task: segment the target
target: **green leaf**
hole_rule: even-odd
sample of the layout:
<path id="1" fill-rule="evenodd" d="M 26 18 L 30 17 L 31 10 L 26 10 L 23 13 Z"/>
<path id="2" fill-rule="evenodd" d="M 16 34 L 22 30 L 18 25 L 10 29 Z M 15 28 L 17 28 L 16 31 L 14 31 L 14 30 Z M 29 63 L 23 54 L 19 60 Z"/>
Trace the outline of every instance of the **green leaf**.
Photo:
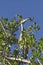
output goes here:
<path id="1" fill-rule="evenodd" d="M 32 26 L 29 26 L 28 28 L 28 32 L 32 32 Z"/>
<path id="2" fill-rule="evenodd" d="M 0 45 L 0 49 L 1 51 L 3 47 Z"/>
<path id="3" fill-rule="evenodd" d="M 18 14 L 16 16 L 20 19 L 18 20 L 22 20 L 22 16 Z"/>
<path id="4" fill-rule="evenodd" d="M 15 49 L 14 52 L 15 57 L 17 57 L 19 53 L 19 50 L 17 49 Z"/>
<path id="5" fill-rule="evenodd" d="M 35 22 L 33 26 L 34 31 L 37 32 L 39 29 L 40 31 L 40 29 L 39 25 Z"/>
<path id="6" fill-rule="evenodd" d="M 0 39 L 0 44 L 4 43 L 4 40 L 2 39 Z"/>
<path id="7" fill-rule="evenodd" d="M 13 65 L 19 65 L 19 62 L 14 61 Z"/>
<path id="8" fill-rule="evenodd" d="M 31 62 L 34 62 L 35 59 L 34 56 L 31 56 L 30 59 Z"/>
<path id="9" fill-rule="evenodd" d="M 34 18 L 29 17 L 29 21 L 31 22 L 35 19 Z"/>
<path id="10" fill-rule="evenodd" d="M 2 25 L 0 20 L 0 31 L 2 29 Z"/>
<path id="11" fill-rule="evenodd" d="M 38 57 L 40 57 L 41 54 L 39 50 L 34 50 L 33 48 L 32 52 L 33 56 Z"/>
<path id="12" fill-rule="evenodd" d="M 43 53 L 43 43 L 40 43 L 39 46 L 40 49 Z"/>
<path id="13" fill-rule="evenodd" d="M 8 18 L 3 18 L 4 22 L 7 22 L 8 20 Z"/>
<path id="14" fill-rule="evenodd" d="M 24 39 L 23 41 L 22 39 L 19 43 L 22 45 L 26 44 L 25 43 Z"/>

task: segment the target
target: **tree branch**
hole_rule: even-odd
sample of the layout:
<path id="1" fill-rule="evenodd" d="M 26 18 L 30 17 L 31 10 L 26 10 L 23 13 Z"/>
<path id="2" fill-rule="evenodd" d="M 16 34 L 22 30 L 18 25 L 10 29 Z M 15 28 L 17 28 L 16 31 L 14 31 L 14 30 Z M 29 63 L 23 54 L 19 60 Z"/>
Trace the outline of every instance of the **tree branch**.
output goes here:
<path id="1" fill-rule="evenodd" d="M 7 63 L 10 65 L 12 64 L 6 59 Z"/>
<path id="2" fill-rule="evenodd" d="M 39 59 L 37 59 L 40 65 L 42 65 L 42 64 Z"/>
<path id="3" fill-rule="evenodd" d="M 10 57 L 6 57 L 7 59 L 11 60 L 20 61 L 18 62 L 29 63 L 27 64 L 31 63 L 30 60 L 23 59 L 19 58 L 15 58 L 17 59 Z"/>
<path id="4" fill-rule="evenodd" d="M 29 60 L 18 58 L 14 59 L 16 58 L 10 57 L 5 57 L 9 60 L 17 61 L 21 62 L 26 63 L 28 64 L 32 62 Z M 42 64 L 39 59 L 37 59 L 40 65 L 42 65 Z"/>

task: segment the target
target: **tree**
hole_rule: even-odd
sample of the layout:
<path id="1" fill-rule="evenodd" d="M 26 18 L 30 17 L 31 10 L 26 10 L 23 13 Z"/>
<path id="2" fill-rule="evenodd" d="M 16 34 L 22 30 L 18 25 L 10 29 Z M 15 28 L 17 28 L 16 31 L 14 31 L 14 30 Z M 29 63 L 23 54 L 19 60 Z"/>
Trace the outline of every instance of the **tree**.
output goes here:
<path id="1" fill-rule="evenodd" d="M 40 55 L 43 53 L 43 38 L 40 38 L 40 40 L 38 41 L 37 38 L 35 37 L 35 32 L 38 32 L 40 29 L 39 25 L 36 22 L 34 22 L 34 18 L 28 17 L 29 18 L 23 19 L 23 17 L 21 15 L 17 14 L 15 17 L 9 21 L 8 18 L 3 18 L 3 17 L 0 18 L 0 62 L 2 65 L 19 65 L 22 64 L 23 65 L 25 63 L 29 65 L 42 65 L 43 64 L 43 56 Z M 19 54 L 19 49 L 17 48 L 15 49 L 13 54 L 11 53 L 11 49 L 10 47 L 12 44 L 16 44 L 17 45 L 18 44 L 20 46 L 20 49 L 22 50 L 22 56 Z M 28 26 L 28 28 L 25 29 L 24 25 L 25 25 L 25 22 L 27 22 L 27 23 L 29 22 L 33 24 L 31 26 Z M 19 38 L 16 38 L 18 33 L 16 34 L 16 33 L 19 30 L 20 31 L 19 29 L 19 26 L 21 26 L 21 32 Z M 31 50 L 32 53 L 31 52 L 32 56 L 29 57 L 28 53 L 29 53 L 29 50 Z M 29 57 L 29 60 L 27 60 L 28 58 Z M 27 22 L 28 21 L 28 22 Z M 36 60 L 35 60 L 36 59 Z"/>

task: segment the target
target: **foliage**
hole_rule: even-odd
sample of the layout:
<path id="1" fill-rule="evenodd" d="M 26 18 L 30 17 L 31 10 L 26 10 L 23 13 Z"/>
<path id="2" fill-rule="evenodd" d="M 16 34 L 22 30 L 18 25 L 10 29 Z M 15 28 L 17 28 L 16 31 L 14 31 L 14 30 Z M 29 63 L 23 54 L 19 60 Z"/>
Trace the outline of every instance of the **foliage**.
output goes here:
<path id="1" fill-rule="evenodd" d="M 24 19 L 23 18 L 21 15 L 17 14 L 14 18 L 9 21 L 8 18 L 3 18 L 3 16 L 0 20 L 0 61 L 2 64 L 3 65 L 20 65 L 21 63 L 25 63 L 23 62 L 20 63 L 20 61 L 16 61 L 16 58 L 21 58 L 22 61 L 23 58 L 26 59 L 30 56 L 28 54 L 30 49 L 32 53 L 31 52 L 32 55 L 29 60 L 32 62 L 28 64 L 31 65 L 39 65 L 40 63 L 41 62 L 42 65 L 43 61 L 43 57 L 41 57 L 41 53 L 43 52 L 43 37 L 41 38 L 40 39 L 38 42 L 35 36 L 35 32 L 38 32 L 40 29 L 39 25 L 35 22 L 34 22 L 34 18 L 28 17 L 28 20 L 30 23 L 35 23 L 30 26 L 29 25 L 27 29 L 23 28 L 22 35 L 22 40 L 19 41 L 19 43 L 18 42 L 18 38 L 15 37 L 17 37 L 16 33 L 19 29 L 19 27 L 21 24 L 26 25 L 24 23 L 26 22 L 22 22 L 22 23 L 20 22 L 26 20 Z M 22 50 L 22 55 L 23 55 L 22 57 L 19 53 L 19 49 L 15 49 L 13 55 L 11 52 L 11 48 L 10 47 L 12 44 L 19 44 L 21 50 Z M 15 57 L 15 61 L 12 60 L 11 62 L 11 60 L 6 58 L 7 57 Z M 40 62 L 37 61 L 39 60 L 35 61 L 35 58 L 38 58 L 40 61 Z M 17 34 L 18 34 L 18 33 L 17 32 Z M 27 57 L 27 55 L 28 55 L 28 56 Z M 28 61 L 28 60 L 27 59 L 27 61 Z"/>

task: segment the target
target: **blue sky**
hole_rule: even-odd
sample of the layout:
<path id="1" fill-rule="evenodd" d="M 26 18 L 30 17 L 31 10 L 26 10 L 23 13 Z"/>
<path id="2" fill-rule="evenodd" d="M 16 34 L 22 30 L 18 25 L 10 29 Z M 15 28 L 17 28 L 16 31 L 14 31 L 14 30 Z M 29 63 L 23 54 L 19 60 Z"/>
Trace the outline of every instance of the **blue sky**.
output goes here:
<path id="1" fill-rule="evenodd" d="M 40 30 L 37 35 L 37 37 L 39 37 L 43 36 L 43 0 L 0 0 L 0 16 L 11 18 L 12 18 L 17 14 L 21 14 L 24 18 L 29 17 L 34 17 L 34 18 L 40 26 Z M 27 25 L 26 24 L 26 26 L 27 26 Z"/>

